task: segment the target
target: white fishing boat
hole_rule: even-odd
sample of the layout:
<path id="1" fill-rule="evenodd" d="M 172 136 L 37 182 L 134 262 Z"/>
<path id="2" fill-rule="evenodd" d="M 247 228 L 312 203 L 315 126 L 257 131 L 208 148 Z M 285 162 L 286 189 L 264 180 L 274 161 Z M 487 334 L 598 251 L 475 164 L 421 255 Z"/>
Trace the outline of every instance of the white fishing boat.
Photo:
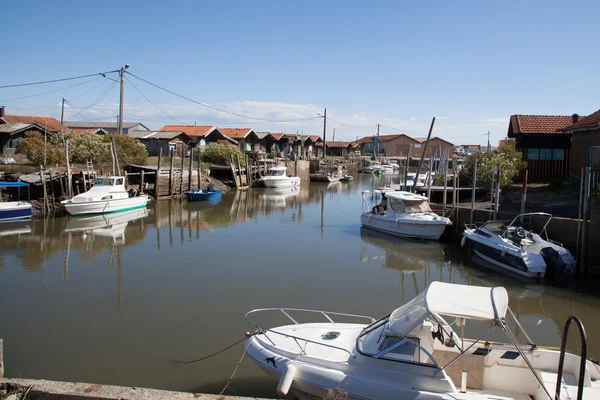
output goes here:
<path id="1" fill-rule="evenodd" d="M 315 173 L 309 175 L 309 180 L 312 182 L 323 182 L 327 183 L 340 181 L 341 178 L 344 177 L 344 168 L 338 165 L 324 165 L 321 170 L 320 170 Z"/>
<path id="2" fill-rule="evenodd" d="M 89 190 L 61 203 L 65 208 L 67 212 L 73 216 L 91 214 L 98 214 L 118 212 L 146 207 L 148 200 L 147 195 L 139 195 L 137 191 L 133 190 L 127 191 L 124 184 L 124 177 L 114 176 L 109 176 L 105 177 L 99 177 L 94 181 L 94 185 Z"/>
<path id="3" fill-rule="evenodd" d="M 507 291 L 502 287 L 484 287 L 432 282 L 426 290 L 387 316 L 376 321 L 370 317 L 315 310 L 276 308 L 251 310 L 245 318 L 257 328 L 257 334 L 251 335 L 243 345 L 247 353 L 266 373 L 280 380 L 277 387 L 280 396 L 289 394 L 301 399 L 328 398 L 393 400 L 402 399 L 436 400 L 540 400 L 556 399 L 575 399 L 579 390 L 584 400 L 600 399 L 600 369 L 597 363 L 574 354 L 564 353 L 565 335 L 562 350 L 537 345 L 524 330 L 510 309 Z M 258 315 L 271 313 L 287 318 L 287 325 L 270 328 L 253 321 Z M 495 341 L 489 335 L 494 330 L 504 332 L 505 343 Z M 520 331 L 529 343 L 521 345 L 509 325 Z M 464 332 L 466 323 L 476 339 L 465 338 Z M 300 316 L 306 321 L 325 321 L 297 323 Z"/>
<path id="4" fill-rule="evenodd" d="M 431 209 L 427 197 L 408 192 L 398 191 L 373 190 L 362 192 L 363 200 L 363 212 L 361 216 L 361 222 L 363 227 L 396 236 L 412 238 L 436 240 L 440 238 L 447 226 L 451 225 L 450 219 L 434 213 Z M 371 207 L 370 202 L 376 205 Z"/>
<path id="5" fill-rule="evenodd" d="M 548 273 L 554 278 L 561 275 L 574 273 L 576 262 L 570 252 L 559 243 L 549 239 L 546 229 L 552 218 L 551 214 L 538 212 L 518 215 L 512 221 L 492 220 L 480 226 L 468 225 L 463 233 L 462 245 L 469 244 L 471 257 L 474 263 L 488 267 L 495 267 L 526 278 L 542 278 Z M 544 223 L 539 235 L 532 230 L 527 230 L 520 226 L 520 221 L 530 220 L 532 218 L 538 218 L 538 222 Z"/>
<path id="6" fill-rule="evenodd" d="M 268 170 L 267 175 L 262 178 L 262 181 L 267 188 L 281 188 L 299 186 L 300 184 L 300 177 L 286 176 L 287 168 L 283 166 L 274 166 Z"/>
<path id="7" fill-rule="evenodd" d="M 394 172 L 394 167 L 392 165 L 388 164 L 382 164 L 380 168 L 382 169 L 384 173 L 390 174 Z"/>

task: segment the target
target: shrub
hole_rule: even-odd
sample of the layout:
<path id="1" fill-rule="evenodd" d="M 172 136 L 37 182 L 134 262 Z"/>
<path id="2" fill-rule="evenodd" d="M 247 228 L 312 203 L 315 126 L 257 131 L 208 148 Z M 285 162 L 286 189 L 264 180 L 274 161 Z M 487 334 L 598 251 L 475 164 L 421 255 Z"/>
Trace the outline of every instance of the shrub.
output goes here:
<path id="1" fill-rule="evenodd" d="M 116 146 L 116 150 L 120 167 L 132 164 L 143 165 L 147 162 L 148 154 L 145 146 L 136 139 L 123 134 L 107 134 L 109 135 L 104 135 L 103 140 L 110 149 L 110 142 L 114 136 Z M 108 159 L 110 159 L 110 150 L 108 151 Z"/>
<path id="2" fill-rule="evenodd" d="M 18 145 L 16 149 L 18 153 L 26 155 L 29 161 L 36 165 L 44 165 L 44 148 L 46 155 L 46 165 L 64 164 L 64 150 L 61 144 L 57 144 L 58 141 L 56 137 L 51 138 L 50 135 L 45 144 L 43 135 L 35 131 L 30 131 L 25 133 L 25 136 L 21 144 Z"/>
<path id="3" fill-rule="evenodd" d="M 237 146 L 232 144 L 228 142 L 224 142 L 220 141 L 215 143 L 210 143 L 202 153 L 202 161 L 214 164 L 223 165 L 229 165 L 230 161 L 230 156 L 233 155 L 235 160 L 237 156 L 240 157 L 240 161 L 243 157 L 243 155 Z"/>
<path id="4" fill-rule="evenodd" d="M 514 140 L 500 146 L 497 151 L 484 153 L 478 152 L 468 157 L 465 166 L 460 174 L 460 183 L 470 186 L 472 182 L 472 176 L 474 160 L 477 156 L 477 186 L 489 186 L 492 180 L 492 176 L 497 173 L 499 165 L 501 168 L 501 174 L 500 183 L 501 187 L 506 187 L 510 185 L 513 177 L 517 176 L 528 164 L 522 160 L 522 154 L 515 149 Z"/>
<path id="5" fill-rule="evenodd" d="M 88 160 L 92 160 L 95 163 L 103 163 L 110 159 L 110 148 L 109 144 L 105 142 L 102 136 L 92 133 L 83 133 L 81 134 L 68 134 L 66 135 L 69 145 L 69 152 L 70 162 L 84 163 Z"/>

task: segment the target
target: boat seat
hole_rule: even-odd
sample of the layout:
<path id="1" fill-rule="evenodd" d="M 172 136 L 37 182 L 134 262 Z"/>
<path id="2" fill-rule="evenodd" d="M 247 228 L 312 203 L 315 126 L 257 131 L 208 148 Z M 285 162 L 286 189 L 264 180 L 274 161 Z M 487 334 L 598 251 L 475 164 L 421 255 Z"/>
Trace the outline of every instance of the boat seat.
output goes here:
<path id="1" fill-rule="evenodd" d="M 472 354 L 464 354 L 445 369 L 447 376 L 452 380 L 456 387 L 460 387 L 463 367 L 463 362 L 468 375 L 467 382 L 467 388 L 482 390 L 483 388 L 483 384 L 484 362 L 485 356 Z M 434 350 L 432 355 L 440 367 L 443 368 L 449 363 L 459 354 L 458 351 L 450 351 L 438 350 Z"/>

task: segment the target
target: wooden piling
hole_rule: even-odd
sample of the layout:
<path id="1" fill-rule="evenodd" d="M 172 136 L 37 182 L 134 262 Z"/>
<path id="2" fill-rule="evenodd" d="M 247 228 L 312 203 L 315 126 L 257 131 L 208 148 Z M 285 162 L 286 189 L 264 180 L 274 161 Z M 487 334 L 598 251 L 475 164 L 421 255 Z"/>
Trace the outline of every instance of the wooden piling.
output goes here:
<path id="1" fill-rule="evenodd" d="M 0 378 L 3 378 L 4 374 L 4 370 L 3 355 L 3 339 L 0 338 Z"/>
<path id="2" fill-rule="evenodd" d="M 475 203 L 476 186 L 477 172 L 477 157 L 475 157 L 474 160 L 473 174 L 472 185 L 472 191 L 471 206 L 469 222 L 471 224 L 473 224 L 474 215 Z"/>
<path id="3" fill-rule="evenodd" d="M 182 151 L 182 159 L 181 163 L 180 180 L 180 196 L 183 196 L 184 186 L 184 182 L 183 175 L 184 171 L 185 155 L 183 152 L 183 148 Z"/>
<path id="4" fill-rule="evenodd" d="M 249 162 L 248 156 L 246 153 L 245 158 L 246 176 L 246 181 L 248 186 L 251 186 L 252 182 L 252 179 L 251 170 Z"/>
<path id="5" fill-rule="evenodd" d="M 44 166 L 40 165 L 40 175 L 43 191 L 43 196 L 44 208 L 46 213 L 49 213 L 49 207 L 46 188 L 44 172 L 43 167 Z"/>
<path id="6" fill-rule="evenodd" d="M 198 188 L 201 189 L 201 149 L 202 148 L 198 147 L 198 159 L 197 164 L 198 174 Z"/>
<path id="7" fill-rule="evenodd" d="M 169 196 L 172 196 L 173 192 L 173 180 L 174 160 L 174 152 L 172 148 L 170 151 L 170 163 L 169 182 L 169 193 L 168 191 Z"/>
<path id="8" fill-rule="evenodd" d="M 501 165 L 498 165 L 497 175 L 498 173 L 497 179 L 496 190 L 495 194 L 494 215 L 494 220 L 497 219 L 497 215 L 499 207 L 500 183 L 501 185 Z"/>
<path id="9" fill-rule="evenodd" d="M 143 194 L 144 188 L 144 169 L 141 169 L 140 174 L 140 181 L 139 190 L 140 194 Z"/>
<path id="10" fill-rule="evenodd" d="M 244 186 L 243 183 L 243 178 L 241 165 L 239 156 L 237 156 L 237 164 L 239 179 L 239 185 L 240 187 Z"/>
<path id="11" fill-rule="evenodd" d="M 63 183 L 63 179 L 66 177 L 61 173 L 59 173 L 59 182 L 61 193 L 61 201 L 65 195 L 66 196 L 65 190 L 65 186 Z"/>
<path id="12" fill-rule="evenodd" d="M 85 191 L 89 190 L 87 188 L 87 184 L 85 171 L 83 171 L 81 172 L 82 176 L 82 178 L 84 190 Z"/>
<path id="13" fill-rule="evenodd" d="M 236 170 L 234 162 L 234 158 L 232 154 L 230 156 L 230 165 L 232 176 L 236 189 L 239 189 L 239 187 Z"/>
<path id="14" fill-rule="evenodd" d="M 522 189 L 521 208 L 521 214 L 525 213 L 526 197 L 527 192 L 528 176 L 528 170 L 526 167 L 523 172 L 523 185 Z"/>
<path id="15" fill-rule="evenodd" d="M 433 159 L 434 158 L 430 157 L 429 169 L 428 182 L 428 188 L 427 195 L 428 199 L 431 199 L 431 187 L 432 183 L 433 163 Z"/>
<path id="16" fill-rule="evenodd" d="M 159 150 L 159 154 L 158 159 L 157 168 L 155 176 L 155 185 L 154 189 L 155 193 L 155 198 L 158 199 L 159 197 L 159 187 L 161 167 L 162 155 L 162 146 Z"/>
<path id="17" fill-rule="evenodd" d="M 113 146 L 114 156 L 116 167 L 117 172 L 118 176 L 121 176 L 121 174 L 118 156 L 114 134 L 111 138 L 111 141 Z"/>
<path id="18" fill-rule="evenodd" d="M 50 189 L 52 204 L 51 204 L 53 211 L 55 208 L 55 197 L 54 192 L 53 177 L 52 170 L 50 170 Z"/>
<path id="19" fill-rule="evenodd" d="M 447 175 L 448 167 L 448 163 L 447 159 L 444 166 L 444 180 L 443 185 L 444 189 L 443 194 L 443 209 L 446 210 L 447 204 Z"/>
<path id="20" fill-rule="evenodd" d="M 111 157 L 111 161 L 112 173 L 113 176 L 116 175 L 116 170 L 115 165 L 116 167 L 115 161 L 113 140 L 109 144 Z"/>
<path id="21" fill-rule="evenodd" d="M 188 190 L 192 190 L 192 173 L 193 167 L 194 153 L 192 149 L 190 152 L 190 156 L 188 174 Z"/>

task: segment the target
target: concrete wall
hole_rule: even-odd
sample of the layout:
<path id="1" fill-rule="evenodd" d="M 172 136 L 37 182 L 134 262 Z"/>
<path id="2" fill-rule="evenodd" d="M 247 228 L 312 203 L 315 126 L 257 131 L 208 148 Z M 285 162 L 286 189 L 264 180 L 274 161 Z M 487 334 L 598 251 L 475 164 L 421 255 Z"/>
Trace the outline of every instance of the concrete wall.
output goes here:
<path id="1" fill-rule="evenodd" d="M 301 181 L 308 181 L 310 172 L 310 162 L 305 160 L 300 160 L 298 161 L 280 161 L 278 165 L 287 167 L 287 174 L 292 176 L 296 176 L 300 177 Z"/>

